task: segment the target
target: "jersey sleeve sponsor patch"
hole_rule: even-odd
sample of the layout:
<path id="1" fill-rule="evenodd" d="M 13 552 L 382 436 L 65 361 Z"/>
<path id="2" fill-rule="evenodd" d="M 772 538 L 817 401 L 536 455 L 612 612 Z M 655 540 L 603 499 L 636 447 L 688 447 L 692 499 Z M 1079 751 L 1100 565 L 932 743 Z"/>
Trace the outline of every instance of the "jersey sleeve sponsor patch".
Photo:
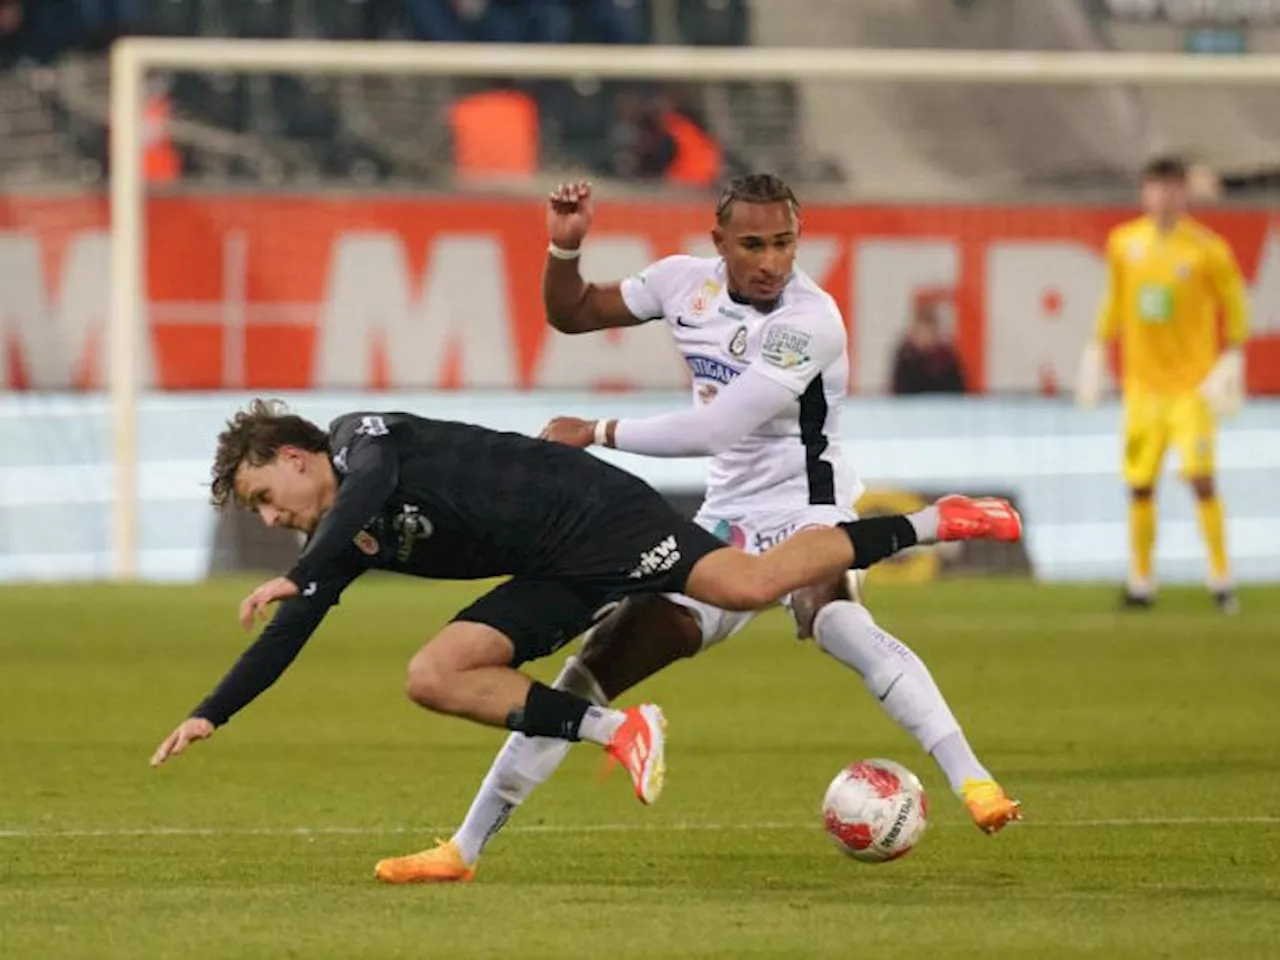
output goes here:
<path id="1" fill-rule="evenodd" d="M 761 356 L 768 364 L 784 369 L 790 369 L 808 362 L 811 358 L 811 350 L 812 334 L 805 330 L 785 324 L 775 324 L 767 330 L 761 348 Z"/>

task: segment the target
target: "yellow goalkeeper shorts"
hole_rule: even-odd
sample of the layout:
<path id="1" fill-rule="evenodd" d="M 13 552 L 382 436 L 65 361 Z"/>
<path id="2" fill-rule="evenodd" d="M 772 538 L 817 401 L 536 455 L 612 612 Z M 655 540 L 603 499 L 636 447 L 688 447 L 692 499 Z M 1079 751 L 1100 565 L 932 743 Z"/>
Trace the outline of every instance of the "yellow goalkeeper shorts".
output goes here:
<path id="1" fill-rule="evenodd" d="M 1167 447 L 1171 444 L 1178 450 L 1182 476 L 1187 479 L 1210 477 L 1214 474 L 1216 429 L 1214 419 L 1206 401 L 1198 392 L 1168 395 L 1130 391 L 1125 395 L 1124 442 L 1124 474 L 1126 482 L 1131 488 L 1153 487 L 1159 474 Z"/>

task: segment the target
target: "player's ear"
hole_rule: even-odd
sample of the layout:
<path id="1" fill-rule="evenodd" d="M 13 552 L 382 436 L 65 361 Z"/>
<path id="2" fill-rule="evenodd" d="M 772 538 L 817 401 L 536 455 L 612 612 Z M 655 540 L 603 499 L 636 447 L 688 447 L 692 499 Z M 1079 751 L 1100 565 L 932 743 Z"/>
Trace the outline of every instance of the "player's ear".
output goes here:
<path id="1" fill-rule="evenodd" d="M 296 447 L 288 445 L 284 445 L 277 450 L 276 459 L 284 464 L 287 468 L 300 472 L 305 471 L 305 458 L 301 455 L 301 451 Z"/>
<path id="2" fill-rule="evenodd" d="M 717 225 L 711 232 L 711 237 L 717 253 L 721 256 L 726 256 L 726 238 L 722 229 Z"/>

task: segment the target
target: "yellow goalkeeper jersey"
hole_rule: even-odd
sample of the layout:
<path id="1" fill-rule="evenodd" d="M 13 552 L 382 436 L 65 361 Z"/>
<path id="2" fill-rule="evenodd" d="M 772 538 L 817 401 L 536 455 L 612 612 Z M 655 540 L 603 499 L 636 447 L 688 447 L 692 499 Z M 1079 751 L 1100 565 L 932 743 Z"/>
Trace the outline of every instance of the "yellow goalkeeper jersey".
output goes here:
<path id="1" fill-rule="evenodd" d="M 1097 325 L 1097 338 L 1108 343 L 1120 337 L 1124 389 L 1164 394 L 1193 392 L 1215 364 L 1219 354 L 1218 311 L 1222 312 L 1228 345 L 1241 345 L 1248 337 L 1248 305 L 1243 278 L 1230 247 L 1217 233 L 1184 216 L 1172 230 L 1162 234 L 1152 219 L 1144 216 L 1115 227 L 1108 237 L 1106 252 L 1108 277 L 1107 290 Z"/>

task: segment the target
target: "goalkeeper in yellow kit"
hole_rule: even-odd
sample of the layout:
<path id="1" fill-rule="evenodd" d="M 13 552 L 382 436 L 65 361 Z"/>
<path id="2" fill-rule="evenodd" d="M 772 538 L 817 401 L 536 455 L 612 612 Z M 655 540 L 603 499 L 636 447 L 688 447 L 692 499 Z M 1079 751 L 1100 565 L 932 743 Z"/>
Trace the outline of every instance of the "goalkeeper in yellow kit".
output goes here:
<path id="1" fill-rule="evenodd" d="M 1248 335 L 1248 312 L 1244 281 L 1229 246 L 1219 235 L 1186 216 L 1188 197 L 1186 165 L 1177 158 L 1164 158 L 1151 161 L 1143 171 L 1141 198 L 1146 215 L 1115 227 L 1106 246 L 1108 284 L 1095 335 L 1083 354 L 1076 396 L 1085 407 L 1096 403 L 1102 386 L 1105 346 L 1119 338 L 1123 376 L 1124 418 L 1124 475 L 1131 494 L 1130 512 L 1131 570 L 1124 599 L 1127 606 L 1149 607 L 1156 595 L 1152 561 L 1156 529 L 1154 489 L 1168 445 L 1178 450 L 1183 474 L 1194 492 L 1199 523 L 1208 551 L 1208 585 L 1218 607 L 1227 614 L 1238 610 L 1226 552 L 1223 512 L 1214 481 L 1216 420 L 1237 413 L 1244 399 L 1243 347 Z M 1219 334 L 1219 312 L 1225 324 L 1225 338 Z"/>

